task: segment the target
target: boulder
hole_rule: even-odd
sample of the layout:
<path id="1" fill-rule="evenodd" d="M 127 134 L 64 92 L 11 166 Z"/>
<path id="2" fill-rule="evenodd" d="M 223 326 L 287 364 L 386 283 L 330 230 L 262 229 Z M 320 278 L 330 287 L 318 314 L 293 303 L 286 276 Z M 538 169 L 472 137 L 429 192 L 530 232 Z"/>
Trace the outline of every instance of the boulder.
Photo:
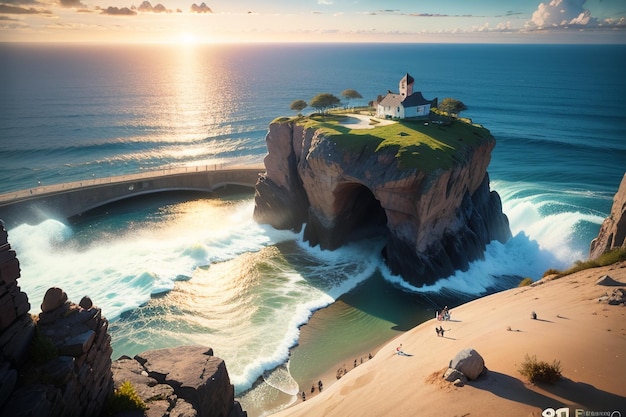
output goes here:
<path id="1" fill-rule="evenodd" d="M 117 387 L 126 379 L 131 382 L 139 395 L 151 409 L 149 415 L 155 417 L 160 415 L 179 416 L 243 417 L 247 415 L 234 399 L 234 388 L 230 381 L 224 361 L 214 356 L 212 349 L 202 346 L 183 346 L 175 348 L 153 350 L 140 353 L 133 358 L 123 357 L 115 361 L 112 366 L 114 382 Z M 162 415 L 160 410 L 165 410 Z"/>
<path id="2" fill-rule="evenodd" d="M 626 286 L 626 284 L 617 281 L 608 275 L 604 275 L 604 276 L 598 279 L 595 284 L 597 285 L 606 286 Z"/>
<path id="3" fill-rule="evenodd" d="M 449 382 L 454 382 L 458 380 L 460 380 L 464 382 L 468 382 L 466 377 L 463 373 L 456 369 L 452 368 L 448 368 L 444 374 L 442 378 Z"/>
<path id="4" fill-rule="evenodd" d="M 61 289 L 57 287 L 52 287 L 47 290 L 44 297 L 41 307 L 42 312 L 50 312 L 65 304 L 67 302 L 68 298 L 67 294 Z"/>
<path id="5" fill-rule="evenodd" d="M 93 303 L 90 297 L 86 296 L 85 296 L 80 300 L 79 305 L 80 307 L 87 310 L 93 307 Z"/>
<path id="6" fill-rule="evenodd" d="M 470 380 L 473 380 L 479 377 L 485 368 L 485 362 L 481 355 L 473 349 L 468 348 L 459 352 L 450 363 L 450 367 L 459 371 Z"/>

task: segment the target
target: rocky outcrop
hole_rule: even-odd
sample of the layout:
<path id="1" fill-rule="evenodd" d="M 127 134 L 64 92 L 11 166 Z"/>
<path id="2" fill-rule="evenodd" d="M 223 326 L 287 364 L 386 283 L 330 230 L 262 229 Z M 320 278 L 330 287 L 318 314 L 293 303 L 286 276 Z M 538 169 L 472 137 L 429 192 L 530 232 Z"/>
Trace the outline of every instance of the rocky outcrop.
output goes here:
<path id="1" fill-rule="evenodd" d="M 269 224 L 276 228 L 300 230 L 305 223 L 304 239 L 314 246 L 319 244 L 323 249 L 334 249 L 351 240 L 374 235 L 386 235 L 386 244 L 383 255 L 391 271 L 415 285 L 428 284 L 468 267 L 471 261 L 482 258 L 486 244 L 493 240 L 507 241 L 511 235 L 507 219 L 503 212 L 498 194 L 490 190 L 487 170 L 495 140 L 486 129 L 468 125 L 453 132 L 464 131 L 469 137 L 455 139 L 456 152 L 433 152 L 434 167 L 404 166 L 396 155 L 398 148 L 392 146 L 377 148 L 364 142 L 363 146 L 342 146 L 336 137 L 316 128 L 307 128 L 301 121 L 277 120 L 271 124 L 266 139 L 268 153 L 265 159 L 266 173 L 260 177 L 256 185 L 254 218 L 257 222 Z M 433 125 L 432 129 L 455 129 L 459 127 Z"/>
<path id="2" fill-rule="evenodd" d="M 81 300 L 81 306 L 68 301 L 66 293 L 58 288 L 52 288 L 47 291 L 42 304 L 42 311 L 34 324 L 34 334 L 29 344 L 24 347 L 23 355 L 26 359 L 18 368 L 20 376 L 16 382 L 15 389 L 2 410 L 1 415 L 22 416 L 99 416 L 108 397 L 112 393 L 111 352 L 110 337 L 107 332 L 108 322 L 101 314 L 101 310 L 93 305 L 88 296 Z"/>
<path id="3" fill-rule="evenodd" d="M 35 326 L 34 322 L 28 313 L 30 306 L 27 295 L 18 287 L 18 279 L 20 275 L 19 262 L 8 241 L 8 235 L 3 223 L 0 220 L 0 416 L 6 414 L 3 410 L 5 409 L 17 384 L 19 371 L 26 361 L 26 354 L 33 338 Z"/>
<path id="4" fill-rule="evenodd" d="M 621 247 L 626 247 L 626 174 L 625 172 L 618 189 L 615 195 L 610 215 L 606 218 L 601 226 L 598 236 L 592 240 L 590 250 L 589 259 L 594 260 L 607 251 Z"/>
<path id="5" fill-rule="evenodd" d="M 186 415 L 204 417 L 243 417 L 247 415 L 234 399 L 234 388 L 230 381 L 224 360 L 213 356 L 212 349 L 201 346 L 185 346 L 177 348 L 154 350 L 136 355 L 134 359 L 123 357 L 112 363 L 116 388 L 126 381 L 130 381 L 139 395 L 149 408 L 151 416 Z"/>

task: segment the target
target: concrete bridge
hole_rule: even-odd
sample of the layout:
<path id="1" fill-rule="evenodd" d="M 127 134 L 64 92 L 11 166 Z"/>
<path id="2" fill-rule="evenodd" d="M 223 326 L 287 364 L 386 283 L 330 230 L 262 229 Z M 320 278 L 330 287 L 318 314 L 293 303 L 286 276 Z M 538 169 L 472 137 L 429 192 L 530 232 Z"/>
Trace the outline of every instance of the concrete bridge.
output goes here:
<path id="1" fill-rule="evenodd" d="M 200 191 L 209 193 L 229 185 L 236 185 L 254 188 L 259 175 L 266 170 L 262 164 L 246 166 L 221 167 L 216 165 L 186 167 L 88 180 L 61 184 L 41 186 L 30 189 L 0 194 L 0 217 L 8 227 L 25 222 L 39 222 L 49 218 L 66 219 L 79 215 L 93 209 L 113 202 L 146 194 L 169 191 Z"/>

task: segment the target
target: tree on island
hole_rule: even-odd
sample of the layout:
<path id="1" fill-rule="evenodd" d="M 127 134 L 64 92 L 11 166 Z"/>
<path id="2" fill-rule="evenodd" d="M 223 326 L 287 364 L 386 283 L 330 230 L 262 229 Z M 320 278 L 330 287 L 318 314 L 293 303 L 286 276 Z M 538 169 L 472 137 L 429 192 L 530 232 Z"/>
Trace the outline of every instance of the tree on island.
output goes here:
<path id="1" fill-rule="evenodd" d="M 321 113 L 324 114 L 326 109 L 330 107 L 333 107 L 340 103 L 340 99 L 333 95 L 329 93 L 320 93 L 313 98 L 310 102 L 310 106 L 316 109 Z"/>
<path id="2" fill-rule="evenodd" d="M 290 109 L 295 111 L 300 112 L 309 105 L 303 100 L 295 100 L 291 103 L 290 108 Z"/>
<path id="3" fill-rule="evenodd" d="M 353 89 L 347 89 L 341 92 L 341 96 L 348 100 L 354 99 L 358 99 L 363 98 L 361 94 L 357 91 Z"/>
<path id="4" fill-rule="evenodd" d="M 467 109 L 464 103 L 459 100 L 452 98 L 445 98 L 438 104 L 438 109 L 447 113 L 453 116 L 453 117 L 457 117 L 460 112 Z"/>

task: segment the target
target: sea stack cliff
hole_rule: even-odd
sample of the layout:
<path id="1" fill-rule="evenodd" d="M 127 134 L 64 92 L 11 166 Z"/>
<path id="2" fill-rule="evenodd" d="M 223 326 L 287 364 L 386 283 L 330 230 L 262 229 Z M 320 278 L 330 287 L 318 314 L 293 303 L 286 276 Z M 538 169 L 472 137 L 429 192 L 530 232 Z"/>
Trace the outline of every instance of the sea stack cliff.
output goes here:
<path id="1" fill-rule="evenodd" d="M 626 247 L 626 174 L 625 172 L 614 198 L 610 214 L 604 221 L 596 238 L 591 242 L 590 249 L 589 259 L 596 259 L 606 252 L 617 248 Z"/>
<path id="2" fill-rule="evenodd" d="M 430 284 L 459 270 L 467 270 L 470 261 L 482 258 L 486 244 L 495 239 L 505 243 L 511 236 L 507 217 L 503 214 L 499 195 L 490 189 L 487 170 L 496 141 L 486 128 L 459 120 L 442 122 L 402 121 L 387 125 L 352 128 L 355 116 L 312 116 L 291 119 L 283 118 L 271 122 L 266 139 L 268 153 L 264 161 L 266 169 L 256 184 L 254 217 L 257 222 L 269 224 L 278 229 L 300 230 L 305 224 L 304 239 L 314 246 L 332 250 L 352 240 L 379 235 L 387 237 L 383 255 L 390 270 L 414 285 Z"/>

